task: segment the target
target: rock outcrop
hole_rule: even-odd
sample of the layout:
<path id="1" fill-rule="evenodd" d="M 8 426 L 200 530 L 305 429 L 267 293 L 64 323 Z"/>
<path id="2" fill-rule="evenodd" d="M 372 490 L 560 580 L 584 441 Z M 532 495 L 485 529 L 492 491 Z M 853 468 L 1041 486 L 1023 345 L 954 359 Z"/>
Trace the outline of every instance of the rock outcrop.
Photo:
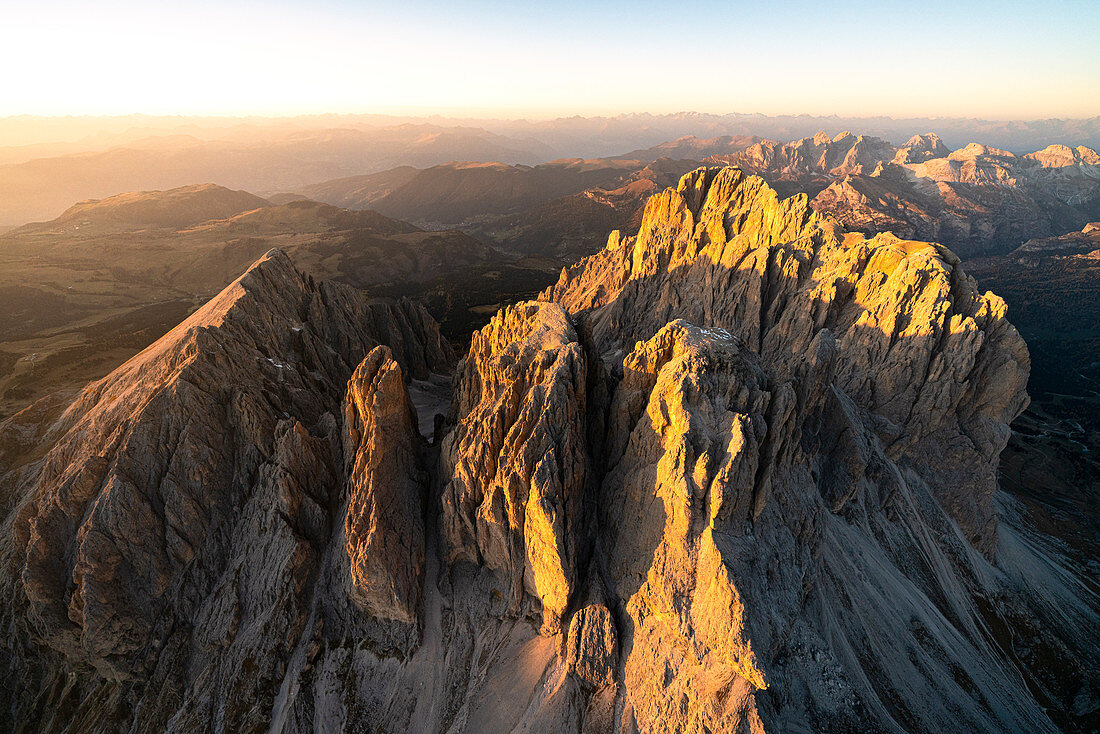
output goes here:
<path id="1" fill-rule="evenodd" d="M 312 284 L 280 251 L 272 251 L 184 323 L 101 381 L 88 386 L 42 439 L 53 446 L 38 464 L 9 523 L 2 552 L 10 634 L 30 636 L 72 665 L 94 668 L 101 683 L 66 694 L 92 698 L 118 696 L 116 688 L 144 682 L 144 702 L 166 696 L 179 707 L 180 725 L 195 723 L 193 705 L 216 717 L 201 723 L 234 728 L 244 720 L 232 707 L 253 706 L 263 685 L 274 686 L 305 620 L 309 586 L 334 525 L 329 505 L 340 500 L 339 421 L 348 376 L 362 357 L 383 341 L 393 353 L 382 366 L 400 376 L 396 358 L 410 374 L 424 376 L 447 369 L 451 356 L 429 316 L 412 304 L 367 304 L 352 288 L 330 283 Z M 398 493 L 380 473 L 404 470 L 374 450 L 370 460 L 349 463 L 352 513 L 348 552 L 352 556 L 353 584 L 371 604 L 378 596 L 378 580 L 356 585 L 387 550 L 366 529 L 373 485 L 383 478 L 388 495 Z M 365 387 L 352 381 L 345 433 L 370 443 L 382 429 L 399 465 L 411 449 L 409 436 L 398 436 L 363 398 Z M 254 668 L 260 660 L 267 661 L 237 688 L 212 685 L 234 667 Z M 200 694 L 185 697 L 180 678 L 188 669 L 200 671 Z M 148 724 L 167 725 L 170 711 L 147 704 Z M 395 400 L 392 377 L 380 402 L 388 412 L 409 405 Z M 416 598 L 398 597 L 381 612 L 399 617 Z M 418 576 L 410 569 L 413 590 L 419 592 Z M 423 491 L 413 472 L 411 492 Z M 355 376 L 367 381 L 367 364 Z"/>
<path id="2" fill-rule="evenodd" d="M 305 280 L 273 254 L 177 330 L 86 392 L 50 431 L 51 451 L 4 475 L 22 493 L 3 535 L 4 708 L 19 725 L 44 730 L 193 730 L 519 732 L 1087 730 L 1097 714 L 1098 597 L 996 487 L 996 460 L 1026 399 L 1029 354 L 996 295 L 981 293 L 950 251 L 939 245 L 848 232 L 800 196 L 783 200 L 758 177 L 727 168 L 696 170 L 648 202 L 636 235 L 612 234 L 605 249 L 568 270 L 539 300 L 506 307 L 478 332 L 454 373 L 452 405 L 428 443 L 405 384 L 449 365 L 432 323 L 411 305 L 366 305 L 350 290 Z"/>
<path id="3" fill-rule="evenodd" d="M 443 442 L 442 538 L 447 561 L 464 560 L 503 572 L 509 594 L 518 605 L 525 591 L 541 601 L 543 629 L 557 631 L 561 626 L 561 618 L 576 586 L 579 530 L 583 524 L 581 500 L 586 481 L 585 418 L 585 359 L 570 320 L 560 305 L 529 302 L 506 308 L 472 339 L 469 355 L 458 369 L 452 415 L 461 420 Z"/>
<path id="4" fill-rule="evenodd" d="M 426 475 L 417 465 L 421 438 L 417 431 L 417 415 L 406 388 L 402 370 L 387 347 L 381 345 L 370 352 L 352 375 L 345 404 L 344 437 L 345 473 L 349 480 L 348 501 L 344 524 L 345 546 L 349 557 L 349 577 L 351 598 L 379 617 L 412 623 L 418 615 L 425 553 L 424 514 Z"/>

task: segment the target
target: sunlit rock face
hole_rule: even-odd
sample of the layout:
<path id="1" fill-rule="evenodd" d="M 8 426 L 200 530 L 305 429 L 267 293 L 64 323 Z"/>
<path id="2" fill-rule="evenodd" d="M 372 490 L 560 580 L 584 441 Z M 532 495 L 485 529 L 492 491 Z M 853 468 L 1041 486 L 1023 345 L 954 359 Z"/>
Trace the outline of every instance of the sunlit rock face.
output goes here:
<path id="1" fill-rule="evenodd" d="M 980 292 L 949 251 L 937 245 L 848 233 L 799 196 L 782 201 L 760 178 L 726 168 L 700 169 L 650 200 L 636 235 L 612 234 L 605 249 L 569 269 L 539 300 L 506 307 L 478 332 L 454 370 L 452 406 L 428 441 L 406 383 L 450 368 L 436 329 L 411 305 L 363 305 L 352 292 L 308 284 L 276 255 L 256 266 L 206 311 L 87 392 L 52 433 L 53 449 L 4 477 L 22 493 L 3 537 L 3 622 L 12 633 L 0 659 L 12 672 L 2 702 L 14 721 L 43 729 L 550 732 L 809 731 L 1044 731 L 1087 726 L 1096 696 L 1097 599 L 995 489 L 996 464 L 1012 419 L 1026 406 L 1027 350 L 995 295 Z M 937 154 L 935 140 L 913 141 L 913 159 Z"/>
<path id="2" fill-rule="evenodd" d="M 556 632 L 578 581 L 578 535 L 583 523 L 582 500 L 588 467 L 585 439 L 585 359 L 573 326 L 561 306 L 528 302 L 503 310 L 472 339 L 470 352 L 458 370 L 453 412 L 460 420 L 444 441 L 441 458 L 444 481 L 441 502 L 442 537 L 447 561 L 461 559 L 503 572 L 516 608 L 526 593 L 541 600 L 543 630 Z"/>
<path id="3" fill-rule="evenodd" d="M 944 477 L 932 486 L 975 545 L 990 552 L 996 539 L 992 508 L 996 461 L 1008 438 L 1007 424 L 1026 406 L 1025 385 L 1029 364 L 1026 346 L 1006 319 L 1004 302 L 992 294 L 981 294 L 949 250 L 930 244 L 845 233 L 832 221 L 813 212 L 802 195 L 781 201 L 761 179 L 730 168 L 702 169 L 683 178 L 678 189 L 651 198 L 638 236 L 623 240 L 614 235 L 607 249 L 565 272 L 546 297 L 582 313 L 602 351 L 626 348 L 674 319 L 725 329 L 744 340 L 778 377 L 795 374 L 817 336 L 827 330 L 836 344 L 835 387 L 876 418 L 878 439 L 893 458 L 904 458 Z"/>
<path id="4" fill-rule="evenodd" d="M 623 715 L 645 730 L 752 727 L 785 729 L 796 721 L 812 728 L 889 727 L 873 709 L 886 687 L 917 724 L 932 726 L 969 695 L 928 675 L 927 666 L 945 651 L 964 670 L 991 651 L 977 640 L 956 647 L 959 632 L 947 618 L 969 626 L 981 624 L 963 588 L 979 561 L 971 548 L 994 556 L 998 533 L 993 508 L 996 458 L 1008 437 L 1007 425 L 1026 405 L 1027 352 L 995 296 L 980 293 L 950 252 L 934 245 L 850 234 L 809 209 L 804 196 L 781 201 L 763 182 L 736 169 L 700 169 L 649 202 L 637 236 L 613 234 L 606 249 L 567 271 L 543 299 L 559 302 L 575 315 L 610 377 L 602 458 L 608 467 L 597 497 L 604 579 L 621 609 Z M 1017 695 L 1006 668 L 985 692 L 1008 712 Z M 906 625 L 935 631 L 943 646 L 923 649 Z M 1002 725 L 1041 721 L 1044 715 L 1035 709 L 1001 718 Z M 919 549 L 947 528 L 956 528 L 947 549 Z M 967 719 L 978 728 L 999 720 L 970 706 Z M 889 610 L 895 603 L 906 609 L 905 622 Z M 874 589 L 893 584 L 890 601 Z M 960 567 L 939 554 L 968 558 Z M 925 650 L 910 660 L 902 650 Z"/>

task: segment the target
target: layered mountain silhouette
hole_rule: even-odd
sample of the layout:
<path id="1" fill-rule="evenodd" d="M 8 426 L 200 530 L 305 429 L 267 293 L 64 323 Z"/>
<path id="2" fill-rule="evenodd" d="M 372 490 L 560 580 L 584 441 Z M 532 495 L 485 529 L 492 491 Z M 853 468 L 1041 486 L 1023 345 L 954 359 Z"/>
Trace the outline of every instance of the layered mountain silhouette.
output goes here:
<path id="1" fill-rule="evenodd" d="M 572 261 L 599 248 L 608 229 L 636 228 L 647 198 L 702 162 L 734 166 L 761 176 L 782 194 L 806 193 L 816 210 L 834 215 L 847 227 L 870 235 L 884 231 L 945 244 L 964 257 L 1006 254 L 1030 239 L 1062 235 L 1100 217 L 1100 158 L 1091 148 L 1054 145 L 1024 156 L 974 143 L 952 152 L 935 133 L 916 135 L 900 148 L 881 138 L 844 132 L 832 137 L 822 133 L 788 143 L 746 137 L 684 138 L 614 158 L 558 161 L 533 167 L 498 164 L 450 163 L 419 171 L 406 167 L 299 188 L 303 196 L 350 208 L 369 208 L 431 228 L 453 227 L 507 250 Z"/>
<path id="2" fill-rule="evenodd" d="M 397 218 L 453 225 L 477 218 L 519 212 L 550 200 L 588 189 L 616 183 L 639 167 L 636 160 L 573 159 L 553 162 L 537 166 L 513 166 L 500 163 L 450 163 L 419 171 L 403 168 L 384 173 L 351 178 L 298 189 L 306 197 L 357 209 L 369 208 Z"/>
<path id="3" fill-rule="evenodd" d="M 570 268 L 538 299 L 503 308 L 476 334 L 458 365 L 429 315 L 409 302 L 370 303 L 352 287 L 305 277 L 281 251 L 273 251 L 163 338 L 81 393 L 56 421 L 21 423 L 0 482 L 7 512 L 0 544 L 2 703 L 14 730 L 510 731 L 1086 731 L 1097 723 L 1097 593 L 995 480 L 1011 422 L 1027 406 L 1028 351 L 998 296 L 981 291 L 944 246 L 849 231 L 800 195 L 783 200 L 762 179 L 735 168 L 700 168 L 648 199 L 634 235 L 613 232 L 602 250 Z M 454 365 L 450 407 L 426 430 L 436 404 L 425 396 Z"/>
<path id="4" fill-rule="evenodd" d="M 269 206 L 270 202 L 244 191 L 234 191 L 212 184 L 179 187 L 168 191 L 150 191 L 130 192 L 106 198 L 82 201 L 68 208 L 57 218 L 48 222 L 32 223 L 6 233 L 8 237 L 40 232 L 50 232 L 74 234 L 84 229 L 83 235 L 138 229 L 184 228 L 212 220 L 225 219 L 246 212 Z"/>
<path id="5" fill-rule="evenodd" d="M 310 182 L 409 165 L 425 167 L 453 160 L 501 160 L 514 163 L 538 163 L 558 156 L 534 140 L 518 140 L 471 127 L 408 124 L 349 128 L 297 127 L 244 131 L 227 130 L 212 137 L 200 134 L 155 134 L 102 149 L 95 146 L 71 154 L 36 158 L 0 165 L 0 227 L 19 225 L 28 221 L 53 217 L 73 201 L 111 196 L 125 191 L 163 189 L 189 185 L 197 181 L 213 181 L 231 188 L 257 192 L 284 191 Z"/>
<path id="6" fill-rule="evenodd" d="M 937 129 L 949 147 L 958 147 L 976 139 L 1007 150 L 1034 150 L 1052 142 L 1072 140 L 1094 148 L 1100 147 L 1100 117 L 1080 119 L 988 120 L 969 118 L 911 118 L 744 114 L 740 113 L 712 114 L 687 111 L 667 114 L 633 113 L 610 116 L 572 116 L 546 120 L 518 119 L 424 117 L 371 114 L 325 114 L 300 117 L 234 117 L 128 115 L 108 117 L 78 116 L 52 117 L 23 116 L 0 118 L 0 138 L 11 141 L 11 147 L 0 148 L 0 162 L 14 162 L 66 152 L 80 152 L 122 146 L 155 136 L 188 135 L 205 140 L 256 141 L 321 130 L 399 131 L 389 137 L 400 137 L 402 128 L 431 126 L 437 129 L 486 132 L 521 142 L 517 147 L 540 145 L 556 152 L 544 160 L 569 155 L 591 158 L 620 154 L 623 150 L 648 149 L 683 137 L 744 139 L 756 136 L 778 140 L 800 139 L 824 130 L 831 136 L 845 130 L 858 130 L 899 143 L 924 130 Z"/>

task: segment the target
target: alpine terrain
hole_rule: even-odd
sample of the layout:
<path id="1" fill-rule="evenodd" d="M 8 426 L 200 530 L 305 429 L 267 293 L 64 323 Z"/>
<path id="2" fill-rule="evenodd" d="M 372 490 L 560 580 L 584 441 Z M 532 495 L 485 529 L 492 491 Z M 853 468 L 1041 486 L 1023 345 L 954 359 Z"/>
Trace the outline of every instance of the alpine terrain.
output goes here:
<path id="1" fill-rule="evenodd" d="M 457 356 L 428 312 L 410 300 L 370 300 L 349 285 L 305 275 L 282 249 L 272 249 L 169 333 L 82 391 L 57 417 L 31 405 L 0 423 L 0 730 L 24 732 L 712 732 L 1095 731 L 1100 725 L 1100 601 L 1096 582 L 1064 545 L 1036 527 L 1022 502 L 998 487 L 999 459 L 1028 400 L 1029 352 L 999 296 L 982 291 L 945 246 L 847 229 L 802 193 L 786 199 L 743 167 L 699 167 L 648 198 L 630 232 L 614 230 L 601 250 L 569 267 L 538 298 L 502 307 Z M 1013 176 L 1030 196 L 1059 201 L 1076 177 L 1096 177 L 1095 152 L 1069 149 L 1017 157 L 990 149 L 948 152 L 938 140 L 915 140 L 902 149 L 840 137 L 792 147 L 747 142 L 731 155 L 775 172 L 794 169 L 812 143 L 847 151 L 821 168 L 817 200 L 857 222 L 885 215 L 893 189 L 915 190 L 939 211 L 985 175 Z M 361 228 L 357 214 L 301 203 L 273 207 L 242 195 L 209 226 L 248 233 L 275 216 L 340 217 Z M 369 226 L 405 226 L 376 238 L 427 240 L 428 233 L 374 215 Z M 949 238 L 976 251 L 987 246 L 987 233 L 972 223 Z M 1063 230 L 1097 203 L 1065 202 Z M 889 215 L 923 234 L 921 210 Z M 454 249 L 483 257 L 462 235 L 449 234 Z M 620 185 L 619 169 L 598 172 L 597 185 Z M 85 222 L 86 212 L 73 209 L 56 227 Z M 1014 183 L 991 206 L 1016 203 Z M 320 244 L 298 249 L 317 260 L 327 256 Z M 15 244 L 42 233 L 33 228 L 10 235 Z M 523 193 L 514 207 L 541 205 Z"/>

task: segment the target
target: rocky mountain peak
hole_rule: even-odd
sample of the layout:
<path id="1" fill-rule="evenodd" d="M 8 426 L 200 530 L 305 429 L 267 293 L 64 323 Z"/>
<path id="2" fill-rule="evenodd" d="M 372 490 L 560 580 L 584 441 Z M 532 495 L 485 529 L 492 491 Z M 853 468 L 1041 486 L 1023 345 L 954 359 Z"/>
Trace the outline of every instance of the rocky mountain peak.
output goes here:
<path id="1" fill-rule="evenodd" d="M 1088 166 L 1095 166 L 1100 164 L 1100 154 L 1086 146 L 1079 146 L 1075 148 L 1066 145 L 1052 144 L 1042 150 L 1027 154 L 1025 158 L 1036 162 L 1044 168 L 1058 168 Z"/>
<path id="2" fill-rule="evenodd" d="M 296 270 L 283 252 L 274 249 L 178 327 L 98 382 L 89 385 L 56 424 L 47 440 L 52 445 L 15 516 L 13 539 L 23 560 L 18 584 L 43 641 L 69 658 L 88 661 L 111 680 L 132 680 L 148 671 L 172 636 L 171 619 L 196 619 L 195 594 L 208 593 L 219 573 L 230 573 L 236 550 L 228 530 L 238 521 L 241 510 L 257 492 L 277 491 L 281 479 L 298 465 L 313 494 L 292 499 L 304 534 L 321 532 L 319 513 L 327 501 L 322 474 L 313 474 L 325 453 L 312 432 L 326 433 L 326 414 L 340 404 L 347 376 L 364 353 L 385 340 L 409 373 L 423 375 L 446 368 L 450 355 L 428 316 L 412 304 L 368 304 L 350 287 L 327 283 L 315 284 Z"/>
<path id="3" fill-rule="evenodd" d="M 985 157 L 1010 159 L 1016 157 L 1014 153 L 978 143 L 972 143 L 952 152 L 947 158 L 960 161 L 972 160 Z"/>
<path id="4" fill-rule="evenodd" d="M 893 162 L 901 165 L 921 163 L 934 158 L 946 158 L 951 152 L 935 133 L 926 133 L 912 136 L 903 147 L 898 150 L 894 157 Z"/>
<path id="5" fill-rule="evenodd" d="M 1007 425 L 1028 403 L 1024 389 L 1029 362 L 1023 341 L 1005 319 L 1005 302 L 991 294 L 982 294 L 951 252 L 937 245 L 901 240 L 886 233 L 872 238 L 843 231 L 835 221 L 812 212 L 804 195 L 782 200 L 758 177 L 732 169 L 700 169 L 684 176 L 676 190 L 651 198 L 639 232 L 566 271 L 544 298 L 562 303 L 571 311 L 592 312 L 587 320 L 602 351 L 623 348 L 677 318 L 725 330 L 744 339 L 780 374 L 792 374 L 817 334 L 827 329 L 841 347 L 836 381 L 850 398 L 883 420 L 884 440 L 898 456 L 907 453 L 931 471 L 948 471 L 937 455 L 955 456 L 949 440 L 938 449 L 931 445 L 955 430 L 977 442 L 966 499 L 948 497 L 954 490 L 943 485 L 944 499 L 971 537 L 988 551 L 993 544 L 992 503 L 995 460 L 1008 437 Z M 950 471 L 963 471 L 963 465 L 951 463 Z"/>
<path id="6" fill-rule="evenodd" d="M 472 339 L 470 353 L 459 368 L 452 411 L 461 420 L 443 442 L 441 454 L 447 482 L 442 491 L 442 519 L 447 558 L 481 563 L 503 574 L 514 609 L 518 609 L 527 594 L 541 601 L 543 630 L 559 630 L 569 601 L 576 590 L 583 493 L 587 483 L 585 453 L 585 360 L 573 326 L 559 305 L 527 302 L 505 309 Z"/>

